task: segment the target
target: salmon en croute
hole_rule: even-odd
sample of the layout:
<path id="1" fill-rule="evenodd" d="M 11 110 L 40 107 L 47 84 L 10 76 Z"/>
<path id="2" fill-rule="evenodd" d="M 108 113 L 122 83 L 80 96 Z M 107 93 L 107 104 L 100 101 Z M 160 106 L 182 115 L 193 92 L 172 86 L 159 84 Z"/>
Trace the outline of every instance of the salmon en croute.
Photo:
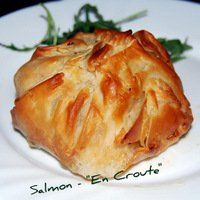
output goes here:
<path id="1" fill-rule="evenodd" d="M 61 164 L 69 169 L 74 173 L 82 176 L 98 174 L 109 177 L 121 170 L 125 170 L 144 159 L 158 155 L 180 139 L 182 135 L 186 134 L 190 128 L 193 119 L 190 104 L 184 95 L 181 81 L 175 71 L 167 51 L 161 45 L 152 34 L 146 31 L 138 31 L 132 35 L 132 31 L 121 32 L 110 30 L 97 30 L 93 33 L 79 33 L 64 43 L 56 46 L 38 47 L 30 60 L 19 69 L 15 75 L 14 79 L 17 95 L 14 107 L 11 112 L 14 127 L 23 133 L 31 146 L 41 148 L 49 152 L 59 160 Z"/>

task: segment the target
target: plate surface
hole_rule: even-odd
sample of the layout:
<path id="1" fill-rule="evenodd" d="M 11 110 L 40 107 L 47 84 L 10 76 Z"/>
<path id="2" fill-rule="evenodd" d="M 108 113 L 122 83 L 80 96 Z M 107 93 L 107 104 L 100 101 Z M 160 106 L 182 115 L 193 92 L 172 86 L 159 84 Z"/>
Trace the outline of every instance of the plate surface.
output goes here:
<path id="1" fill-rule="evenodd" d="M 81 178 L 62 168 L 56 159 L 43 151 L 30 148 L 24 138 L 21 134 L 13 130 L 10 112 L 12 108 L 15 97 L 15 90 L 13 82 L 13 77 L 18 68 L 28 60 L 29 60 L 33 52 L 24 53 L 14 52 L 0 47 L 0 144 L 1 148 L 0 155 L 0 199 L 115 199 L 145 199 L 152 196 L 155 199 L 199 199 L 200 167 L 200 94 L 199 86 L 200 82 L 200 31 L 198 18 L 200 20 L 200 5 L 181 1 L 162 1 L 152 0 L 148 1 L 140 0 L 131 1 L 119 0 L 115 1 L 109 0 L 96 1 L 90 2 L 97 5 L 100 11 L 106 19 L 118 20 L 140 10 L 148 9 L 148 16 L 132 22 L 127 23 L 122 26 L 123 30 L 131 29 L 134 31 L 145 29 L 151 32 L 157 37 L 178 38 L 184 40 L 187 36 L 189 39 L 189 43 L 193 46 L 193 50 L 187 53 L 188 58 L 175 64 L 175 68 L 182 81 L 185 93 L 191 104 L 194 120 L 192 128 L 186 136 L 182 138 L 179 142 L 157 157 L 143 162 L 130 169 L 120 180 L 114 180 L 107 182 L 100 179 L 96 180 L 102 182 L 94 184 Z M 0 42 L 8 43 L 12 42 L 18 45 L 31 45 L 37 43 L 43 35 L 46 28 L 45 23 L 39 16 L 44 13 L 43 9 L 38 6 L 28 8 L 18 11 L 4 17 L 0 18 Z M 75 1 L 65 1 L 46 4 L 52 13 L 58 26 L 63 30 L 67 30 L 73 25 L 73 16 L 82 5 L 88 1 L 77 0 Z M 145 176 L 134 177 L 131 175 L 125 178 L 127 174 L 139 172 L 145 173 L 147 171 Z M 159 169 L 159 174 L 152 173 L 151 176 L 148 170 L 151 165 L 153 169 Z M 52 187 L 49 192 L 47 190 Z"/>

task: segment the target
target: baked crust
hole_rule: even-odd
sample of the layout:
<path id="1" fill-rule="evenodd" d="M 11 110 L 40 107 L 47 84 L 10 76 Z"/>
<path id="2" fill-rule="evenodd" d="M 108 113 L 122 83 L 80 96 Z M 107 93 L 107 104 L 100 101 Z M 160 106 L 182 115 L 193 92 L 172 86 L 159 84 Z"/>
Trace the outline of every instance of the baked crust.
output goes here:
<path id="1" fill-rule="evenodd" d="M 79 33 L 73 38 L 60 45 L 44 47 L 38 47 L 30 60 L 18 70 L 14 78 L 17 95 L 14 107 L 11 112 L 14 127 L 22 132 L 30 144 L 46 150 L 56 157 L 65 166 L 73 172 L 83 176 L 98 174 L 103 176 L 112 177 L 116 172 L 126 169 L 144 159 L 158 155 L 168 147 L 178 141 L 180 137 L 188 132 L 193 119 L 189 103 L 184 95 L 181 82 L 173 67 L 168 54 L 152 34 L 146 31 L 140 31 L 133 34 L 131 31 L 121 32 L 110 30 L 97 30 L 93 33 Z"/>

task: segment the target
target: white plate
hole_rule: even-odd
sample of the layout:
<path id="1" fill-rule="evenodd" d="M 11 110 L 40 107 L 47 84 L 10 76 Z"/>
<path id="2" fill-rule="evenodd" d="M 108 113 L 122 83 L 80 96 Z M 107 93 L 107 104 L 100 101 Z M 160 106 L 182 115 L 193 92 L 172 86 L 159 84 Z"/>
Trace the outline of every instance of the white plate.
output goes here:
<path id="1" fill-rule="evenodd" d="M 123 30 L 130 29 L 136 30 L 145 29 L 153 33 L 157 37 L 178 38 L 182 39 L 189 38 L 189 43 L 193 46 L 193 50 L 187 53 L 187 59 L 176 64 L 175 68 L 182 80 L 186 95 L 191 102 L 194 118 L 193 127 L 185 137 L 181 139 L 179 143 L 173 146 L 156 158 L 145 161 L 132 168 L 128 173 L 140 171 L 143 172 L 152 165 L 154 169 L 159 169 L 159 174 L 148 175 L 136 178 L 130 177 L 127 179 L 94 184 L 87 182 L 81 178 L 72 174 L 67 170 L 62 168 L 55 158 L 40 150 L 31 149 L 22 135 L 13 130 L 11 121 L 10 110 L 12 109 L 15 96 L 15 91 L 13 81 L 13 75 L 20 66 L 30 58 L 32 52 L 24 53 L 14 52 L 0 47 L 0 161 L 0 199 L 92 199 L 145 199 L 148 197 L 156 199 L 199 199 L 200 195 L 199 191 L 200 175 L 200 94 L 199 86 L 200 82 L 200 30 L 199 26 L 200 12 L 200 5 L 181 1 L 134 1 L 116 0 L 118 1 L 107 0 L 97 1 L 90 1 L 97 5 L 101 13 L 108 19 L 118 20 L 133 13 L 144 9 L 148 9 L 148 16 L 144 18 L 123 25 Z M 45 12 L 40 6 L 35 6 L 15 12 L 0 19 L 0 41 L 6 43 L 12 42 L 19 45 L 25 44 L 30 45 L 36 43 L 43 35 L 45 31 L 45 22 L 39 16 Z M 73 16 L 82 4 L 89 1 L 65 1 L 46 4 L 52 13 L 57 23 L 63 30 L 67 30 L 71 27 Z M 35 190 L 29 188 L 31 187 L 44 190 L 44 182 L 49 186 L 61 186 L 62 190 L 51 192 L 32 194 Z M 65 188 L 63 184 L 71 184 L 73 188 Z"/>

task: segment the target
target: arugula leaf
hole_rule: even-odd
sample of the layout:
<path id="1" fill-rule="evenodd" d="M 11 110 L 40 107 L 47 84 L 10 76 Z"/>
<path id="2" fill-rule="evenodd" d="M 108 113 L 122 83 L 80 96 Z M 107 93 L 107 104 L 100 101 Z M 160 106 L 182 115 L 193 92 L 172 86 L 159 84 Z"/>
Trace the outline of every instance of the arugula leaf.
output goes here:
<path id="1" fill-rule="evenodd" d="M 45 5 L 41 3 L 40 5 L 43 7 L 46 12 L 47 16 L 42 15 L 41 17 L 47 22 L 47 30 L 45 35 L 41 41 L 40 44 L 51 45 L 56 45 L 57 43 L 58 32 L 53 18 L 50 12 Z"/>
<path id="2" fill-rule="evenodd" d="M 132 15 L 121 20 L 117 22 L 114 23 L 118 25 L 120 24 L 124 24 L 123 23 L 132 21 L 145 16 L 147 15 L 147 10 L 142 10 L 144 11 L 141 11 Z"/>
<path id="3" fill-rule="evenodd" d="M 25 51 L 29 51 L 36 48 L 38 45 L 37 44 L 31 47 L 24 46 L 22 47 L 18 47 L 12 43 L 9 45 L 4 44 L 0 43 L 0 46 L 10 49 L 14 51 L 25 52 Z"/>
<path id="4" fill-rule="evenodd" d="M 47 23 L 47 30 L 42 40 L 36 44 L 32 46 L 28 47 L 29 46 L 18 47 L 12 43 L 9 45 L 1 43 L 0 42 L 0 46 L 16 51 L 24 52 L 29 51 L 34 49 L 40 45 L 42 44 L 45 45 L 55 45 L 57 44 L 57 40 L 58 34 L 54 20 L 50 12 L 45 5 L 41 3 L 40 6 L 45 10 L 46 14 L 46 16 L 41 16 Z"/>
<path id="5" fill-rule="evenodd" d="M 74 17 L 74 24 L 72 29 L 67 32 L 63 32 L 60 36 L 56 27 L 55 22 L 50 12 L 45 5 L 41 3 L 40 5 L 46 11 L 46 16 L 41 16 L 47 23 L 47 30 L 42 40 L 38 43 L 31 47 L 24 46 L 21 48 L 16 46 L 12 43 L 8 45 L 0 43 L 0 46 L 16 51 L 29 51 L 35 48 L 40 45 L 54 45 L 59 44 L 64 42 L 68 39 L 72 37 L 79 32 L 92 32 L 96 29 L 111 29 L 119 31 L 121 30 L 120 25 L 124 23 L 138 19 L 147 15 L 147 10 L 141 11 L 123 19 L 116 22 L 112 20 L 105 20 L 103 16 L 99 12 L 96 6 L 90 5 L 91 4 L 86 4 L 82 6 Z M 188 44 L 186 39 L 183 43 L 178 39 L 173 39 L 169 40 L 165 38 L 158 38 L 161 44 L 165 47 L 169 54 L 171 58 L 172 62 L 176 62 L 180 60 L 185 58 L 184 52 L 193 48 Z M 94 17 L 94 21 L 91 20 L 91 15 L 95 16 Z"/>
<path id="6" fill-rule="evenodd" d="M 112 29 L 120 31 L 122 29 L 117 25 L 145 16 L 147 12 L 146 10 L 140 12 L 132 15 L 124 19 L 117 22 L 115 22 L 112 20 L 105 20 L 101 14 L 99 12 L 96 6 L 93 6 L 89 4 L 86 4 L 81 7 L 78 12 L 74 17 L 74 22 L 73 29 L 68 31 L 69 32 L 64 32 L 60 35 L 58 34 L 58 30 L 56 27 L 55 22 L 50 12 L 45 5 L 41 3 L 40 6 L 45 10 L 46 14 L 46 16 L 41 16 L 47 23 L 47 29 L 46 33 L 41 41 L 33 46 L 29 47 L 25 46 L 21 48 L 16 46 L 12 43 L 9 45 L 4 44 L 0 43 L 0 46 L 16 51 L 29 51 L 35 48 L 40 45 L 54 45 L 59 44 L 64 42 L 68 39 L 74 36 L 76 33 L 81 32 L 92 32 L 96 29 Z M 93 14 L 96 20 L 95 21 L 91 21 L 90 17 L 91 15 L 92 14 Z M 85 20 L 81 20 L 81 16 L 85 15 Z"/>
<path id="7" fill-rule="evenodd" d="M 72 37 L 78 32 L 92 32 L 96 29 L 111 29 L 120 31 L 121 29 L 118 25 L 123 23 L 137 19 L 142 17 L 146 15 L 147 14 L 147 10 L 144 10 L 134 14 L 121 20 L 117 22 L 115 22 L 112 20 L 105 20 L 104 18 L 99 12 L 96 6 L 93 6 L 89 4 L 84 4 L 79 10 L 77 14 L 77 15 L 74 16 L 74 21 L 75 21 L 72 32 L 70 29 L 68 32 L 64 32 L 62 36 L 60 36 L 58 40 L 58 45 L 61 41 L 61 43 L 66 40 Z M 91 21 L 90 17 L 92 13 L 93 14 L 95 18 L 95 21 Z M 82 15 L 83 16 L 85 17 L 85 20 L 81 20 Z"/>
<path id="8" fill-rule="evenodd" d="M 159 42 L 163 45 L 168 52 L 172 61 L 172 62 L 176 62 L 185 58 L 185 56 L 183 55 L 185 51 L 187 51 L 193 48 L 192 47 L 192 46 L 187 44 L 187 39 L 183 42 L 182 42 L 178 39 L 173 39 L 169 40 L 165 38 L 158 38 Z"/>
<path id="9" fill-rule="evenodd" d="M 69 32 L 63 32 L 62 36 L 59 36 L 58 39 L 58 44 L 59 44 L 74 36 L 76 33 L 81 32 L 92 32 L 96 29 L 109 29 L 120 30 L 120 27 L 117 27 L 115 23 L 111 20 L 104 20 L 103 16 L 99 13 L 97 8 L 96 7 L 89 4 L 85 4 L 80 8 L 78 12 L 74 17 L 74 22 L 73 29 L 68 31 Z M 91 15 L 92 14 L 93 14 L 96 20 L 95 21 L 91 21 L 90 17 Z M 85 18 L 83 21 L 81 18 L 83 15 Z"/>

